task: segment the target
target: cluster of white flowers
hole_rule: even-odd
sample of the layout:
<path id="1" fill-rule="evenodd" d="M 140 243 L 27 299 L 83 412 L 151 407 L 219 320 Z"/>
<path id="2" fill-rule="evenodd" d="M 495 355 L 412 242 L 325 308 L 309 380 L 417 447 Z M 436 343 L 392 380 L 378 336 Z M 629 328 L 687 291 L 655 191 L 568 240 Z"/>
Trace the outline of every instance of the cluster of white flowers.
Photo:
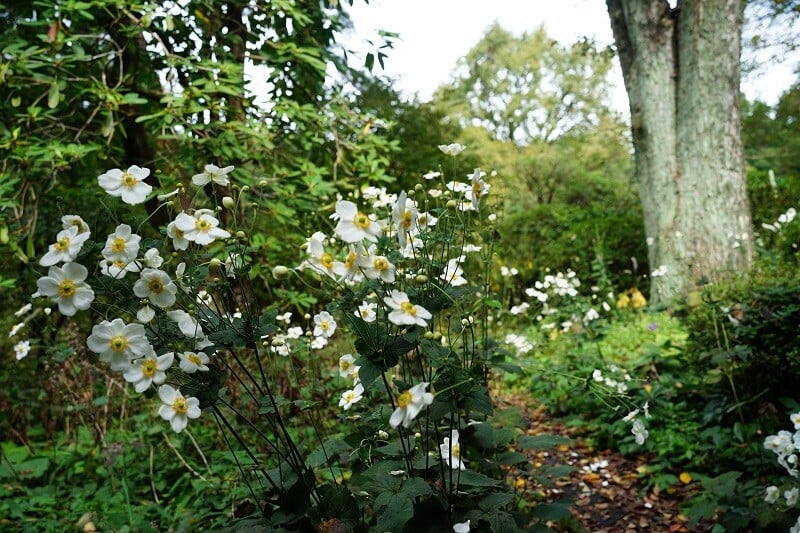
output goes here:
<path id="1" fill-rule="evenodd" d="M 533 343 L 526 337 L 522 335 L 514 334 L 507 334 L 504 338 L 503 343 L 513 346 L 516 351 L 517 355 L 522 355 L 526 354 L 531 351 L 534 347 Z"/>
<path id="2" fill-rule="evenodd" d="M 798 454 L 800 454 L 800 412 L 790 414 L 790 419 L 794 427 L 794 433 L 786 430 L 781 430 L 777 434 L 766 437 L 764 441 L 764 447 L 776 454 L 778 462 L 787 472 L 791 476 L 796 479 L 800 479 L 800 474 L 798 470 Z M 779 487 L 772 485 L 766 488 L 765 501 L 772 504 L 779 504 L 782 495 L 787 508 L 795 507 L 800 496 L 800 488 L 793 486 L 782 491 Z M 800 533 L 800 515 L 790 530 L 791 533 Z"/>
<path id="3" fill-rule="evenodd" d="M 645 442 L 649 435 L 649 433 L 645 426 L 643 421 L 639 417 L 640 412 L 642 413 L 645 419 L 650 419 L 651 415 L 649 411 L 649 402 L 645 402 L 641 409 L 635 409 L 629 412 L 623 419 L 623 421 L 632 423 L 631 433 L 634 435 L 636 443 L 641 446 Z"/>
<path id="4" fill-rule="evenodd" d="M 184 287 L 181 280 L 186 267 L 185 263 L 176 264 L 173 277 L 163 267 L 166 262 L 157 248 L 141 249 L 142 238 L 134 232 L 130 225 L 121 223 L 105 239 L 98 270 L 103 275 L 116 279 L 123 279 L 130 273 L 138 274 L 131 291 L 143 304 L 136 314 L 136 322 L 126 322 L 120 317 L 94 325 L 86 342 L 88 348 L 133 386 L 136 392 L 142 393 L 152 386 L 158 386 L 158 394 L 163 403 L 158 412 L 178 433 L 185 428 L 189 419 L 200 417 L 199 399 L 186 396 L 166 382 L 174 363 L 186 374 L 209 371 L 210 356 L 202 351 L 212 345 L 196 317 L 181 309 L 173 309 Z M 79 215 L 65 215 L 62 219 L 62 229 L 38 263 L 49 268 L 47 275 L 38 279 L 36 297 L 46 297 L 56 303 L 61 314 L 71 316 L 90 307 L 96 295 L 87 282 L 88 269 L 77 261 L 84 244 L 90 240 L 91 230 Z M 219 221 L 208 208 L 187 212 L 181 211 L 167 227 L 167 235 L 171 240 L 174 251 L 186 250 L 192 242 L 203 247 L 231 235 L 220 227 Z M 145 182 L 151 170 L 133 165 L 126 170 L 112 169 L 98 176 L 97 183 L 110 195 L 132 205 L 144 203 L 153 188 Z M 146 325 L 158 315 L 151 305 L 161 310 L 164 316 L 176 325 L 189 349 L 158 354 L 148 337 Z M 204 172 L 193 176 L 193 183 L 198 186 L 213 183 L 222 186 L 229 185 L 228 175 L 234 167 L 219 168 L 214 165 L 207 165 Z M 15 348 L 19 360 L 31 350 L 29 341 L 22 341 Z M 210 302 L 198 296 L 198 305 L 208 306 Z M 31 310 L 28 304 L 19 311 L 20 315 Z M 164 198 L 178 193 L 180 189 Z"/>
<path id="5" fill-rule="evenodd" d="M 632 379 L 629 373 L 617 365 L 613 364 L 608 367 L 608 369 L 612 375 L 604 375 L 603 371 L 595 368 L 592 374 L 592 378 L 595 382 L 600 383 L 613 390 L 618 394 L 625 394 L 628 390 L 628 384 Z"/>
<path id="6" fill-rule="evenodd" d="M 780 231 L 783 226 L 792 222 L 795 218 L 797 214 L 796 209 L 792 207 L 788 209 L 785 213 L 779 215 L 778 219 L 772 223 L 762 223 L 763 228 L 776 233 Z"/>

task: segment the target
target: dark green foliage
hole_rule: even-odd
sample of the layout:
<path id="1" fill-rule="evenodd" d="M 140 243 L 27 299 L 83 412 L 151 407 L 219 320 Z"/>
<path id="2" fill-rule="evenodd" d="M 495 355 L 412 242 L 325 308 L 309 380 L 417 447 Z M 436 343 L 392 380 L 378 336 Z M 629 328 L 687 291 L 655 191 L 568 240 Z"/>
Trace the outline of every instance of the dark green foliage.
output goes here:
<path id="1" fill-rule="evenodd" d="M 800 285 L 795 271 L 792 267 L 778 270 L 757 270 L 752 274 L 706 290 L 702 305 L 690 309 L 687 318 L 689 333 L 688 351 L 696 357 L 695 362 L 699 369 L 721 369 L 730 376 L 730 382 L 720 381 L 721 392 L 728 391 L 728 401 L 750 421 L 775 412 L 781 398 L 794 396 L 800 388 L 800 337 L 797 326 L 800 321 Z M 732 386 L 736 391 L 727 390 Z"/>
<path id="2" fill-rule="evenodd" d="M 595 261 L 599 260 L 615 288 L 621 290 L 634 286 L 648 273 L 647 254 L 641 209 L 630 191 L 626 193 L 622 187 L 609 180 L 586 180 L 580 180 L 563 192 L 563 201 L 540 205 L 528 210 L 509 213 L 500 226 L 502 261 L 510 265 L 518 265 L 524 276 L 521 281 L 528 284 L 544 275 L 546 269 L 565 272 L 569 269 L 581 272 L 590 272 Z M 598 283 L 598 279 L 587 278 L 587 282 Z"/>

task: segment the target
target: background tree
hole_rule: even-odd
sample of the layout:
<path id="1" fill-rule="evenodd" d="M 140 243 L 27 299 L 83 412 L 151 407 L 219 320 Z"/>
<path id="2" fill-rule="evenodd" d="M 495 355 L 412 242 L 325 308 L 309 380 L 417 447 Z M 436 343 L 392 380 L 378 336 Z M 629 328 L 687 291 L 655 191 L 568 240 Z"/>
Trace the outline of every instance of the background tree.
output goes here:
<path id="1" fill-rule="evenodd" d="M 679 3 L 673 10 L 666 1 L 606 0 L 630 103 L 632 136 L 635 149 L 636 171 L 648 239 L 650 265 L 667 267 L 667 275 L 653 278 L 650 296 L 663 300 L 682 294 L 702 280 L 716 280 L 730 271 L 748 269 L 753 259 L 751 214 L 745 186 L 740 106 L 740 55 L 744 5 L 741 0 L 708 0 Z"/>

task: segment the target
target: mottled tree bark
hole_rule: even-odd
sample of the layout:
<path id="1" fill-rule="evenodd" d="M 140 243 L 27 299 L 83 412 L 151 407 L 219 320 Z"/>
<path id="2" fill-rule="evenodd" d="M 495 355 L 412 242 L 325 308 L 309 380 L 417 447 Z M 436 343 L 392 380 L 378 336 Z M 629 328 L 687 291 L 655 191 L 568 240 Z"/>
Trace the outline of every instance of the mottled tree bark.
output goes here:
<path id="1" fill-rule="evenodd" d="M 729 273 L 749 268 L 753 257 L 750 209 L 745 187 L 744 158 L 739 104 L 740 88 L 740 44 L 743 16 L 743 0 L 687 0 L 672 10 L 666 0 L 606 0 L 630 103 L 632 135 L 635 150 L 636 170 L 649 245 L 649 260 L 652 270 L 664 265 L 666 274 L 652 278 L 651 300 L 666 301 L 688 292 L 699 283 L 717 280 Z"/>

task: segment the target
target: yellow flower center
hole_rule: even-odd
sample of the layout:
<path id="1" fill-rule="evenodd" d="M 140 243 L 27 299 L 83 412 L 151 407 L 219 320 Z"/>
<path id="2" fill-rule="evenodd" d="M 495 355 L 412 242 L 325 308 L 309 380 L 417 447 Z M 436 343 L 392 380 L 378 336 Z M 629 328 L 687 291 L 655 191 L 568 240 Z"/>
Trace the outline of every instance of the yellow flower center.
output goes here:
<path id="1" fill-rule="evenodd" d="M 110 339 L 110 346 L 112 350 L 119 353 L 125 350 L 128 344 L 127 338 L 123 336 L 116 336 Z"/>
<path id="2" fill-rule="evenodd" d="M 480 182 L 475 181 L 472 186 L 473 194 L 474 198 L 478 199 L 481 197 L 481 193 L 482 189 Z"/>
<path id="3" fill-rule="evenodd" d="M 351 362 L 348 360 L 343 360 L 340 364 L 341 370 L 345 372 L 346 372 L 350 369 L 351 365 Z"/>
<path id="4" fill-rule="evenodd" d="M 370 225 L 371 221 L 367 215 L 361 212 L 358 212 L 354 219 L 355 224 L 363 229 L 367 229 Z"/>
<path id="5" fill-rule="evenodd" d="M 57 289 L 59 296 L 67 298 L 75 295 L 76 289 L 76 284 L 71 280 L 67 279 L 60 282 Z"/>
<path id="6" fill-rule="evenodd" d="M 121 180 L 123 184 L 127 187 L 131 188 L 135 186 L 138 182 L 137 178 L 127 172 L 126 172 L 121 176 Z"/>
<path id="7" fill-rule="evenodd" d="M 334 265 L 334 260 L 332 256 L 326 252 L 322 256 L 320 260 L 321 264 L 327 269 L 332 269 Z"/>
<path id="8" fill-rule="evenodd" d="M 187 355 L 187 359 L 191 362 L 198 366 L 202 364 L 202 362 L 199 356 L 195 353 L 190 353 Z"/>
<path id="9" fill-rule="evenodd" d="M 407 229 L 411 228 L 412 223 L 413 219 L 413 214 L 411 210 L 407 209 L 406 209 L 403 214 L 401 218 L 401 224 Z"/>
<path id="10" fill-rule="evenodd" d="M 460 456 L 460 445 L 458 444 L 453 444 L 451 447 L 451 456 L 454 457 L 459 458 Z"/>
<path id="11" fill-rule="evenodd" d="M 185 233 L 181 230 L 177 228 L 174 228 L 174 233 L 176 238 L 181 239 L 179 238 L 183 238 L 184 234 Z"/>
<path id="12" fill-rule="evenodd" d="M 56 242 L 54 245 L 55 250 L 61 252 L 68 250 L 69 247 L 71 242 L 71 238 L 65 237 Z"/>
<path id="13" fill-rule="evenodd" d="M 188 411 L 188 405 L 186 400 L 182 397 L 178 397 L 173 401 L 172 406 L 173 410 L 178 414 L 186 414 Z"/>
<path id="14" fill-rule="evenodd" d="M 146 359 L 142 365 L 142 373 L 145 377 L 150 378 L 154 377 L 157 371 L 157 364 L 156 360 L 150 359 Z"/>
<path id="15" fill-rule="evenodd" d="M 381 271 L 385 271 L 388 267 L 388 260 L 382 257 L 376 257 L 373 262 L 373 266 L 376 270 Z"/>
<path id="16" fill-rule="evenodd" d="M 400 303 L 400 308 L 403 312 L 412 316 L 416 316 L 417 313 L 415 305 L 408 301 L 407 301 Z"/>
<path id="17" fill-rule="evenodd" d="M 164 291 L 164 286 L 160 280 L 153 278 L 148 281 L 148 288 L 150 292 L 155 294 L 159 294 Z"/>
<path id="18" fill-rule="evenodd" d="M 322 331 L 327 331 L 330 327 L 330 323 L 327 321 L 321 321 L 319 325 L 320 329 L 324 330 Z"/>
<path id="19" fill-rule="evenodd" d="M 344 262 L 344 264 L 347 269 L 351 269 L 356 261 L 357 255 L 355 252 L 351 251 L 352 252 L 349 252 Z"/>
<path id="20" fill-rule="evenodd" d="M 399 395 L 397 399 L 397 403 L 398 407 L 402 408 L 406 408 L 412 401 L 413 397 L 410 391 L 406 391 Z"/>
<path id="21" fill-rule="evenodd" d="M 111 247 L 112 251 L 117 252 L 115 253 L 120 253 L 124 251 L 126 246 L 126 240 L 121 237 L 116 237 L 112 242 Z"/>
<path id="22" fill-rule="evenodd" d="M 207 220 L 203 218 L 195 220 L 195 226 L 197 230 L 203 232 L 209 232 L 212 226 L 211 223 Z"/>

